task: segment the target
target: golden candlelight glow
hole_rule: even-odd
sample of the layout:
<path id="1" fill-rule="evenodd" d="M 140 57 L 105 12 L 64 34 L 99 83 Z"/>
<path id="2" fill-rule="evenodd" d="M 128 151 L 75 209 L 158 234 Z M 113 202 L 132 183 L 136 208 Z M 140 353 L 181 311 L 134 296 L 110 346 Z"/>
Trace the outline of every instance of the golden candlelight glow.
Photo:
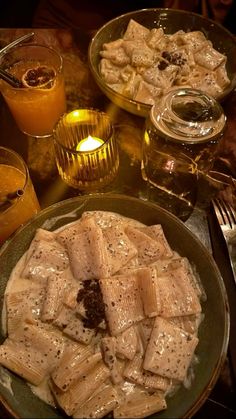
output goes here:
<path id="1" fill-rule="evenodd" d="M 144 137 L 145 142 L 148 146 L 150 144 L 150 140 L 148 132 L 145 130 Z"/>
<path id="2" fill-rule="evenodd" d="M 56 161 L 59 173 L 63 180 L 71 186 L 83 191 L 94 191 L 108 185 L 114 178 L 117 173 L 119 165 L 119 156 L 117 144 L 113 132 L 113 127 L 110 119 L 108 115 L 101 111 L 92 109 L 76 109 L 62 116 L 57 125 L 54 134 L 54 142 L 56 154 Z"/>
<path id="3" fill-rule="evenodd" d="M 84 109 L 78 109 L 68 113 L 65 117 L 65 123 L 69 125 L 77 124 L 79 122 L 85 123 L 89 122 L 91 117 L 90 116 L 88 110 Z"/>
<path id="4" fill-rule="evenodd" d="M 88 137 L 84 139 L 79 142 L 76 148 L 77 151 L 91 151 L 95 150 L 101 146 L 105 142 L 101 139 L 96 137 L 93 137 L 89 135 Z"/>

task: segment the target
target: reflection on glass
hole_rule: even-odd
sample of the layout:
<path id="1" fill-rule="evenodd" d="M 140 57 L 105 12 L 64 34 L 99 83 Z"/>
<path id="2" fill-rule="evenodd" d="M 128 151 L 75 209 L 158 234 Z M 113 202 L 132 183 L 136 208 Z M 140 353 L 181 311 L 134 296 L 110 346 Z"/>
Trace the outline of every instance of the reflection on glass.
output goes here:
<path id="1" fill-rule="evenodd" d="M 23 160 L 18 154 L 11 150 L 0 146 L 0 244 L 2 244 L 16 229 L 27 221 L 40 210 L 39 204 L 29 175 L 28 169 Z"/>
<path id="2" fill-rule="evenodd" d="M 180 216 L 182 211 L 186 213 L 194 208 L 197 198 L 199 173 L 208 173 L 213 164 L 219 141 L 222 135 L 225 124 L 225 116 L 221 107 L 214 99 L 196 90 L 190 89 L 174 89 L 158 105 L 154 105 L 148 118 L 147 118 L 143 141 L 141 170 L 143 179 L 153 187 L 158 188 L 161 193 L 156 192 L 156 196 L 159 196 L 158 203 Z"/>

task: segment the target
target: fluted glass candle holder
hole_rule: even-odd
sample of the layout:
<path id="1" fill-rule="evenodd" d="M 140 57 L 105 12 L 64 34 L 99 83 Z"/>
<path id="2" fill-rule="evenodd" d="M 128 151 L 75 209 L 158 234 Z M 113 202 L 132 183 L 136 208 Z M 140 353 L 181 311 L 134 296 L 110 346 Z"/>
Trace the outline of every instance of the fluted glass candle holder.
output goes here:
<path id="1" fill-rule="evenodd" d="M 117 173 L 119 165 L 119 154 L 114 132 L 113 126 L 109 117 L 106 113 L 91 109 L 78 109 L 66 114 L 61 117 L 56 126 L 53 132 L 56 163 L 60 176 L 68 185 L 80 190 L 89 192 L 96 191 L 111 183 Z"/>

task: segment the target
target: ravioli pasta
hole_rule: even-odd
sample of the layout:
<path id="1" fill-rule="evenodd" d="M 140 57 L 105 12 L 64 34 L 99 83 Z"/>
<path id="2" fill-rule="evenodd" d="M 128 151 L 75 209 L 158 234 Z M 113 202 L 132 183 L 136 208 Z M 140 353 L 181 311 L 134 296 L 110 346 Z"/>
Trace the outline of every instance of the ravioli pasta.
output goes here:
<path id="1" fill-rule="evenodd" d="M 113 411 L 113 418 L 134 418 L 145 417 L 168 407 L 168 398 L 182 385 L 186 386 L 194 368 L 195 350 L 198 344 L 198 329 L 203 317 L 201 303 L 205 296 L 200 280 L 185 257 L 181 257 L 171 249 L 161 225 L 146 226 L 138 222 L 115 213 L 99 211 L 89 211 L 83 213 L 80 219 L 53 232 L 39 228 L 26 252 L 13 270 L 5 292 L 4 300 L 6 315 L 6 339 L 0 347 L 0 364 L 22 377 L 31 387 L 34 393 L 73 418 L 101 418 Z"/>
<path id="2" fill-rule="evenodd" d="M 165 34 L 162 28 L 154 28 L 150 30 L 137 22 L 131 19 L 122 38 L 104 44 L 101 52 L 100 73 L 107 85 L 117 92 L 134 100 L 151 105 L 172 88 L 189 87 L 201 90 L 216 98 L 220 96 L 230 82 L 226 69 L 226 56 L 214 49 L 211 42 L 205 36 L 203 32 L 199 31 L 185 32 L 181 30 L 173 34 Z"/>

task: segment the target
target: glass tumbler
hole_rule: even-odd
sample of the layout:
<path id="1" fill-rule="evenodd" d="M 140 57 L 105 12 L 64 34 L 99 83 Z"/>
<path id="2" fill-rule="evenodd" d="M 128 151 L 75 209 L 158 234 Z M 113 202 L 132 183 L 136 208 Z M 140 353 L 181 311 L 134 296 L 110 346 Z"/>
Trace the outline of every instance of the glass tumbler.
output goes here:
<path id="1" fill-rule="evenodd" d="M 40 207 L 32 184 L 27 166 L 21 156 L 12 150 L 4 147 L 0 147 L 0 245 L 19 227 L 40 211 Z"/>
<path id="2" fill-rule="evenodd" d="M 66 101 L 63 70 L 63 61 L 61 55 L 53 49 L 46 46 L 38 45 L 30 45 L 28 44 L 15 47 L 0 57 L 0 66 L 5 70 L 17 78 L 21 82 L 20 87 L 13 87 L 1 79 L 0 90 L 20 130 L 26 134 L 37 138 L 50 136 L 56 123 L 60 117 L 66 110 Z"/>
<path id="3" fill-rule="evenodd" d="M 142 150 L 142 159 L 141 166 L 142 176 L 148 183 L 162 192 L 162 202 L 166 208 L 172 211 L 175 206 L 180 210 L 180 206 L 193 208 L 196 202 L 199 173 L 206 173 L 212 168 L 218 144 L 224 130 L 226 118 L 220 105 L 215 99 L 197 90 L 185 88 L 172 90 L 157 104 L 152 107 L 150 114 L 146 121 Z"/>
<path id="4" fill-rule="evenodd" d="M 109 117 L 106 113 L 92 109 L 78 109 L 64 115 L 59 120 L 54 130 L 54 145 L 56 162 L 59 174 L 64 181 L 70 186 L 84 192 L 91 192 L 99 190 L 112 182 L 116 175 L 119 167 L 119 157 L 118 146 L 115 138 L 113 126 Z"/>

